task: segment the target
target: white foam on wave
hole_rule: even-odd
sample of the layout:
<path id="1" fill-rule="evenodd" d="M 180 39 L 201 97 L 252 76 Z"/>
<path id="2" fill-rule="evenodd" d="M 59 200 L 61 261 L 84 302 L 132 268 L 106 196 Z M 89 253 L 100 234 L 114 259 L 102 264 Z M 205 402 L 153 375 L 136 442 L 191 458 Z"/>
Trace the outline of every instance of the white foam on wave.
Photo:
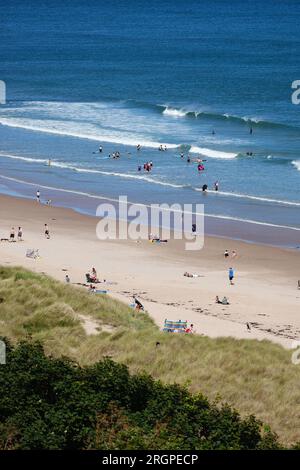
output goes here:
<path id="1" fill-rule="evenodd" d="M 166 107 L 162 114 L 168 116 L 174 117 L 176 118 L 181 117 L 185 117 L 187 113 L 183 110 L 169 107 Z"/>
<path id="2" fill-rule="evenodd" d="M 300 170 L 300 160 L 295 160 L 293 161 L 292 162 L 292 163 L 296 168 L 299 172 Z"/>
<path id="3" fill-rule="evenodd" d="M 99 142 L 119 143 L 119 144 L 131 146 L 135 146 L 139 143 L 143 147 L 157 149 L 162 145 L 170 149 L 175 149 L 180 147 L 180 144 L 173 144 L 144 140 L 138 137 L 135 139 L 132 137 L 106 135 L 99 129 L 93 129 L 93 132 L 87 132 L 82 131 L 83 126 L 78 125 L 76 130 L 68 128 L 63 122 L 44 120 L 42 121 L 26 119 L 14 119 L 0 118 L 0 124 L 10 127 L 19 128 L 39 132 L 92 140 Z M 238 154 L 209 149 L 196 146 L 192 146 L 190 150 L 191 153 L 197 153 L 211 158 L 230 159 L 235 158 Z"/>
<path id="4" fill-rule="evenodd" d="M 0 157 L 25 161 L 31 163 L 45 163 L 49 161 L 50 160 L 31 158 L 33 157 L 28 157 L 18 156 L 1 152 L 0 153 Z"/>
<path id="5" fill-rule="evenodd" d="M 20 128 L 37 132 L 73 137 L 101 142 L 105 142 L 131 146 L 135 147 L 138 143 L 142 147 L 159 149 L 160 144 L 170 149 L 176 149 L 179 145 L 175 144 L 151 141 L 139 136 L 134 136 L 118 135 L 117 133 L 114 135 L 106 135 L 102 128 L 98 128 L 94 125 L 85 126 L 84 123 L 66 122 L 51 120 L 45 120 L 13 118 L 9 119 L 1 117 L 0 122 L 2 125 L 15 128 Z M 86 127 L 85 132 L 83 129 Z"/>
<path id="6" fill-rule="evenodd" d="M 233 159 L 237 157 L 239 155 L 236 153 L 226 152 L 214 150 L 206 148 L 196 146 L 192 146 L 190 150 L 190 153 L 195 153 L 203 155 L 211 158 L 228 159 Z"/>
<path id="7" fill-rule="evenodd" d="M 287 205 L 296 207 L 300 206 L 300 202 L 283 200 L 271 198 L 264 197 L 260 196 L 256 196 L 244 194 L 229 192 L 221 191 L 207 190 L 207 192 L 213 194 L 217 196 L 224 196 L 251 200 L 265 202 L 277 204 Z M 192 188 L 197 191 L 202 192 L 202 188 Z"/>
<path id="8" fill-rule="evenodd" d="M 15 178 L 0 175 L 2 179 L 15 182 L 26 185 L 37 187 L 54 191 L 82 196 L 94 199 L 109 201 L 119 203 L 118 199 L 101 196 L 85 192 L 72 190 L 37 184 L 38 183 L 29 182 Z M 243 223 L 251 224 L 270 227 L 275 228 L 279 228 L 291 230 L 296 231 L 300 231 L 300 227 L 288 226 L 284 225 L 276 224 L 249 219 L 244 219 L 237 217 L 214 214 L 200 213 L 196 212 L 195 215 L 204 215 L 204 217 L 219 219 L 224 220 L 237 221 Z M 166 208 L 162 208 L 161 210 L 171 212 L 176 212 L 183 213 L 183 211 L 179 209 Z M 128 204 L 133 204 L 149 208 L 152 206 L 145 204 L 139 203 L 135 203 L 127 201 Z"/>

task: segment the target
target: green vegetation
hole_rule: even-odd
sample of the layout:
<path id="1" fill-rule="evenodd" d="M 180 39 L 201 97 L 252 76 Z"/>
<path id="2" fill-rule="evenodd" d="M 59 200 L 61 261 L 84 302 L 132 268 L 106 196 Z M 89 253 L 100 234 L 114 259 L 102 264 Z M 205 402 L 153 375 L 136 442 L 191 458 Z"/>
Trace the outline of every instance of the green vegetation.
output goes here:
<path id="1" fill-rule="evenodd" d="M 134 409 L 119 401 L 113 392 L 107 408 L 96 407 L 93 412 L 96 420 L 89 422 L 89 436 L 83 445 L 82 439 L 79 446 L 103 448 L 105 442 L 113 442 L 119 448 L 138 448 L 144 447 L 174 448 L 187 445 L 182 443 L 183 435 L 179 436 L 180 425 L 174 422 L 179 409 L 191 406 L 192 413 L 182 418 L 182 429 L 189 435 L 190 448 L 208 448 L 214 439 L 217 443 L 220 438 L 206 437 L 201 440 L 192 435 L 196 428 L 199 435 L 202 421 L 197 421 L 198 403 L 206 403 L 222 427 L 222 418 L 227 412 L 231 420 L 236 418 L 240 426 L 252 426 L 261 437 L 251 445 L 240 437 L 240 431 L 226 444 L 221 438 L 219 448 L 267 447 L 275 445 L 274 436 L 267 433 L 263 435 L 259 424 L 252 418 L 246 417 L 253 414 L 278 434 L 281 442 L 291 444 L 300 441 L 300 431 L 298 421 L 300 409 L 300 367 L 291 363 L 290 352 L 273 343 L 250 340 L 236 340 L 229 338 L 212 339 L 200 336 L 168 335 L 160 332 L 146 314 L 135 312 L 125 305 L 105 296 L 94 296 L 82 289 L 62 284 L 46 276 L 34 274 L 19 268 L 0 268 L 0 335 L 7 337 L 13 346 L 25 339 L 28 343 L 10 354 L 34 348 L 34 341 L 42 342 L 46 355 L 56 358 L 68 357 L 81 367 L 65 362 L 56 362 L 49 359 L 49 371 L 56 363 L 61 367 L 70 367 L 71 372 L 60 378 L 62 387 L 68 376 L 76 371 L 81 374 L 100 368 L 112 367 L 119 374 L 126 369 L 116 363 L 126 365 L 133 376 L 127 380 L 142 381 L 145 373 L 172 387 L 164 386 L 147 377 L 145 381 L 161 391 L 183 394 L 187 402 L 169 398 L 166 410 L 170 406 L 177 410 L 174 417 L 171 412 L 168 420 L 161 407 L 158 398 L 153 398 L 158 410 L 157 419 L 148 422 L 146 416 L 148 411 L 139 416 Z M 15 433 L 15 410 L 5 414 L 1 406 L 1 414 L 5 417 L 0 434 L 5 435 L 11 428 Z M 98 334 L 88 335 L 84 327 L 84 318 L 91 318 L 98 326 Z M 67 446 L 58 442 L 63 428 L 58 419 L 55 446 Z M 241 418 L 227 406 L 223 407 L 225 402 L 240 411 Z M 114 362 L 94 364 L 109 356 Z M 18 437 L 16 446 L 27 447 Z M 45 426 L 44 417 L 38 418 L 41 427 Z M 206 395 L 211 404 L 203 397 L 199 398 L 199 392 Z M 119 430 L 111 429 L 112 423 L 116 423 Z M 77 377 L 73 386 L 77 396 Z M 171 432 L 172 427 L 179 430 L 177 435 Z M 174 382 L 180 384 L 184 389 L 173 386 Z M 3 437 L 2 447 L 9 446 Z M 84 404 L 78 403 L 78 407 L 84 411 Z M 0 389 L 3 401 L 6 393 Z M 95 404 L 90 397 L 86 403 Z M 187 391 L 197 394 L 192 397 Z M 111 389 L 117 385 L 112 381 Z M 5 369 L 0 366 L 1 375 Z M 75 404 L 71 396 L 70 403 Z M 126 435 L 125 429 L 131 429 Z"/>
<path id="2" fill-rule="evenodd" d="M 0 367 L 0 412 L 2 419 L 0 427 L 0 449 L 148 449 L 197 449 L 270 449 L 279 448 L 274 435 L 267 430 L 263 430 L 261 424 L 252 416 L 246 419 L 241 419 L 238 413 L 227 406 L 219 407 L 215 404 L 210 404 L 206 398 L 199 394 L 193 395 L 183 388 L 176 385 L 164 385 L 146 375 L 130 375 L 126 366 L 118 364 L 108 359 L 91 366 L 81 367 L 67 359 L 54 359 L 45 355 L 42 346 L 38 344 L 20 343 L 17 348 L 7 347 L 7 366 Z"/>

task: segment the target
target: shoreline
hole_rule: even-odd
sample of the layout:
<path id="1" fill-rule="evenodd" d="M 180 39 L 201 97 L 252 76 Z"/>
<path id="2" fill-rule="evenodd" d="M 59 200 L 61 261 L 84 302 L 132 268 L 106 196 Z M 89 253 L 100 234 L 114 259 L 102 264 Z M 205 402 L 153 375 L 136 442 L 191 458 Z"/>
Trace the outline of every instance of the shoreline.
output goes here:
<path id="1" fill-rule="evenodd" d="M 204 248 L 198 252 L 184 250 L 183 240 L 171 240 L 165 244 L 156 244 L 143 240 L 139 243 L 129 240 L 110 240 L 102 241 L 97 239 L 95 217 L 80 214 L 71 209 L 43 205 L 31 200 L 0 195 L 1 238 L 8 237 L 11 227 L 23 226 L 24 241 L 14 243 L 0 242 L 1 265 L 19 265 L 37 272 L 43 272 L 63 281 L 67 271 L 73 284 L 85 282 L 85 274 L 95 265 L 100 279 L 107 279 L 106 283 L 100 284 L 100 288 L 105 287 L 111 296 L 130 305 L 134 294 L 141 300 L 149 314 L 161 329 L 165 318 L 176 320 L 183 319 L 194 324 L 196 333 L 214 337 L 228 337 L 267 340 L 280 344 L 286 348 L 291 348 L 293 341 L 300 339 L 300 292 L 296 289 L 299 276 L 299 255 L 297 251 L 206 236 Z M 24 257 L 27 248 L 39 249 L 42 258 L 35 260 Z M 237 272 L 235 286 L 230 286 L 228 280 L 228 269 L 232 263 Z M 229 298 L 230 306 L 215 304 L 216 295 Z M 237 251 L 236 259 L 224 259 L 224 249 Z M 45 239 L 43 231 L 45 222 L 50 226 L 51 240 Z M 187 278 L 182 275 L 186 271 L 199 274 L 198 278 Z M 251 331 L 247 330 L 246 323 L 251 324 Z"/>
<path id="2" fill-rule="evenodd" d="M 239 241 L 251 244 L 256 244 L 280 248 L 296 250 L 300 250 L 300 227 L 292 227 L 285 225 L 264 223 L 249 219 L 241 219 L 229 216 L 205 213 L 205 205 L 204 207 L 205 231 L 205 235 L 213 237 L 228 239 L 239 242 Z M 95 217 L 97 207 L 100 202 L 104 203 L 108 202 L 117 207 L 118 200 L 109 196 L 105 196 L 76 191 L 71 189 L 63 188 L 55 188 L 50 186 L 21 180 L 11 177 L 0 175 L 0 181 L 9 181 L 10 185 L 6 186 L 6 193 L 2 191 L 0 195 L 19 198 L 26 200 L 33 200 L 33 191 L 28 191 L 28 186 L 42 189 L 46 199 L 52 199 L 52 206 L 59 207 L 72 210 L 80 214 L 91 217 Z M 149 203 L 129 200 L 127 204 L 135 204 L 149 207 Z M 63 199 L 57 198 L 57 193 L 63 193 Z M 199 200 L 198 203 L 204 203 L 204 201 Z"/>

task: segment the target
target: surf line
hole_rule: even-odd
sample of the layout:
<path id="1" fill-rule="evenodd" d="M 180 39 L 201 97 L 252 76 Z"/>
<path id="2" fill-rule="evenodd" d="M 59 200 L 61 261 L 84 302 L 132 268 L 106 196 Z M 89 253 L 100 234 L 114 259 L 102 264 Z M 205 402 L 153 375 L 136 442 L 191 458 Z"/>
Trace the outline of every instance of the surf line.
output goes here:
<path id="1" fill-rule="evenodd" d="M 300 231 L 299 227 L 288 226 L 286 225 L 275 224 L 248 219 L 244 219 L 236 217 L 224 216 L 226 215 L 209 214 L 202 212 L 184 211 L 184 210 L 161 207 L 157 206 L 160 211 L 175 212 L 183 214 L 196 215 L 203 216 L 209 218 L 213 218 L 217 219 L 226 220 L 236 221 L 244 223 L 285 229 L 296 231 Z M 79 191 L 71 190 L 63 188 L 59 188 L 43 185 L 38 184 L 2 175 L 0 175 L 0 178 L 17 183 L 41 188 L 46 189 L 53 191 L 67 193 L 85 197 L 117 203 L 123 202 L 118 199 L 111 198 Z M 132 202 L 130 201 L 126 201 L 125 204 L 129 204 L 152 209 L 153 205 Z"/>

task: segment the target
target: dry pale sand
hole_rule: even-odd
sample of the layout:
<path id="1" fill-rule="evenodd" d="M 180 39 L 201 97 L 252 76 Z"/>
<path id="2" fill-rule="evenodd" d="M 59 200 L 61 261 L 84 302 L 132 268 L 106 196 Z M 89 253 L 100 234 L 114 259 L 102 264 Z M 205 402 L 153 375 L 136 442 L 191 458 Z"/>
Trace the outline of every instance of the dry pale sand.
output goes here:
<path id="1" fill-rule="evenodd" d="M 300 292 L 297 288 L 297 282 L 300 277 L 300 252 L 268 247 L 206 236 L 204 248 L 197 252 L 184 250 L 184 241 L 172 240 L 165 244 L 153 244 L 146 240 L 139 243 L 127 240 L 117 241 L 99 241 L 96 236 L 97 219 L 79 214 L 71 210 L 41 205 L 35 202 L 0 195 L 0 238 L 8 238 L 11 227 L 23 226 L 24 242 L 11 243 L 4 241 L 0 242 L 0 265 L 21 265 L 34 271 L 47 273 L 63 281 L 67 272 L 73 283 L 85 283 L 85 273 L 95 266 L 99 278 L 108 280 L 100 288 L 108 289 L 110 295 L 129 304 L 133 301 L 131 295 L 136 294 L 158 325 L 162 327 L 165 318 L 176 320 L 181 319 L 193 323 L 197 333 L 212 337 L 229 336 L 237 338 L 268 339 L 290 348 L 294 339 L 300 339 Z M 25 258 L 26 248 L 39 248 L 41 258 L 36 260 Z M 235 286 L 230 286 L 228 280 L 228 268 L 232 265 L 236 271 Z M 226 296 L 230 302 L 229 307 L 215 304 L 215 295 Z M 225 249 L 236 250 L 238 255 L 235 259 L 224 259 L 223 253 Z M 51 236 L 50 241 L 44 238 L 44 223 L 49 225 Z M 199 278 L 187 278 L 182 275 L 186 271 L 200 274 Z M 251 332 L 246 329 L 246 322 L 251 323 Z"/>

